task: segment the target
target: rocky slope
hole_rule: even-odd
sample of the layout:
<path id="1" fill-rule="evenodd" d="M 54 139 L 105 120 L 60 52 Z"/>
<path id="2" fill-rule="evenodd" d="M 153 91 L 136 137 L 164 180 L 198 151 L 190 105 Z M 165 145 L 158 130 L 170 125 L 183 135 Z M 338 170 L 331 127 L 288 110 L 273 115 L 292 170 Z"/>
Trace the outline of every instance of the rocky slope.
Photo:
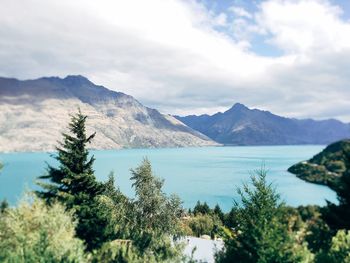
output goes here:
<path id="1" fill-rule="evenodd" d="M 140 147 L 175 147 L 194 146 L 217 145 L 211 139 L 188 127 L 178 120 L 171 116 L 161 114 L 156 110 L 145 107 L 131 96 L 119 92 L 115 92 L 94 84 L 84 77 L 80 76 L 69 76 L 63 79 L 55 77 L 21 81 L 16 79 L 0 78 L 0 152 L 15 151 L 52 151 L 60 138 L 60 132 L 65 131 L 69 120 L 69 114 L 76 113 L 78 106 L 83 113 L 89 116 L 87 123 L 89 132 L 97 131 L 94 142 L 90 147 L 96 149 L 108 149 Z"/>
<path id="2" fill-rule="evenodd" d="M 256 109 L 250 109 L 241 104 L 237 103 L 231 108 L 223 113 L 217 113 L 213 115 L 202 115 L 200 116 L 192 115 L 184 117 L 174 116 L 178 119 L 190 127 L 206 135 L 217 142 L 228 145 L 280 145 L 303 144 L 328 144 L 332 142 L 346 138 L 350 138 L 350 124 L 346 124 L 333 119 L 321 121 L 317 121 L 310 119 L 305 119 L 301 120 L 281 117 L 273 114 L 267 111 L 263 111 Z"/>

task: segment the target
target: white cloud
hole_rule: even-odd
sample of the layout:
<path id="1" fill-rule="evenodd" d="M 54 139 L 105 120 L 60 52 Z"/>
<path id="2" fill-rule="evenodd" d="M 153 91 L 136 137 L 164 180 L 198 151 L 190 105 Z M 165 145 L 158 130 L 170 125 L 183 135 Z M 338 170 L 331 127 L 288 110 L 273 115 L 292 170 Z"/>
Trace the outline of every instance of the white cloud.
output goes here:
<path id="1" fill-rule="evenodd" d="M 350 92 L 347 86 L 350 80 L 348 69 L 350 65 L 349 23 L 342 21 L 340 17 L 340 9 L 320 0 L 289 1 L 271 0 L 263 2 L 256 14 L 242 13 L 232 23 L 238 25 L 242 36 L 234 40 L 224 33 L 214 30 L 217 26 L 229 28 L 228 16 L 223 13 L 217 15 L 195 1 L 161 0 L 138 1 L 134 0 L 74 0 L 49 1 L 39 0 L 2 0 L 0 11 L 0 75 L 23 78 L 31 78 L 49 75 L 83 74 L 99 84 L 134 96 L 145 104 L 169 113 L 204 113 L 226 108 L 238 101 L 250 106 L 261 107 L 287 116 L 323 118 L 334 117 L 350 120 L 347 104 L 350 99 Z M 252 44 L 246 32 L 262 35 L 273 45 L 285 52 L 282 57 L 264 57 L 249 50 Z"/>
<path id="2" fill-rule="evenodd" d="M 229 12 L 230 11 L 237 16 L 240 17 L 251 19 L 253 17 L 252 14 L 247 11 L 243 8 L 238 6 L 233 6 L 229 8 Z"/>
<path id="3" fill-rule="evenodd" d="M 260 11 L 257 18 L 259 26 L 268 33 L 272 34 L 271 42 L 286 52 L 297 53 L 304 53 L 317 51 L 336 52 L 350 47 L 350 24 L 343 21 L 339 18 L 343 11 L 339 7 L 333 6 L 328 2 L 323 0 L 298 0 L 294 1 L 278 0 L 262 2 Z"/>

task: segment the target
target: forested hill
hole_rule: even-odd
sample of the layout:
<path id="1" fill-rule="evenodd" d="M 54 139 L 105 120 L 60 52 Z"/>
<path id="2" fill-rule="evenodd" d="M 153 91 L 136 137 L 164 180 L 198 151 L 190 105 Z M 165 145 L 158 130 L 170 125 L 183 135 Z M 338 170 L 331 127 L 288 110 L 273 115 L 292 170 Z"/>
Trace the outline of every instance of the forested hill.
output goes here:
<path id="1" fill-rule="evenodd" d="M 144 106 L 133 97 L 120 92 L 116 92 L 95 84 L 83 76 L 76 75 L 63 78 L 55 77 L 46 77 L 33 80 L 20 80 L 0 77 L 0 152 L 9 151 L 49 151 L 55 149 L 56 142 L 60 139 L 60 133 L 64 130 L 69 119 L 69 113 L 74 113 L 79 106 L 83 113 L 88 115 L 88 126 L 91 132 L 97 132 L 96 138 L 91 147 L 97 149 L 108 149 L 140 147 L 171 147 L 217 145 L 212 140 L 185 125 L 170 115 L 164 115 L 156 110 Z"/>
<path id="2" fill-rule="evenodd" d="M 319 184 L 327 185 L 332 188 L 336 187 L 339 179 L 343 174 L 346 170 L 349 165 L 348 163 L 350 158 L 350 139 L 344 140 L 333 143 L 326 147 L 323 151 L 319 153 L 309 160 L 298 163 L 290 167 L 288 171 L 296 175 L 300 178 L 306 181 Z"/>
<path id="3" fill-rule="evenodd" d="M 236 103 L 232 108 L 222 113 L 220 112 L 213 115 L 200 115 L 202 116 L 191 115 L 183 117 L 175 116 L 178 119 L 190 127 L 206 135 L 217 142 L 228 145 L 282 145 L 305 144 L 328 144 L 343 139 L 350 138 L 350 124 L 344 123 L 334 119 L 318 121 L 310 119 L 301 119 L 287 118 L 276 115 L 269 112 L 256 109 L 250 109 L 241 103 Z"/>

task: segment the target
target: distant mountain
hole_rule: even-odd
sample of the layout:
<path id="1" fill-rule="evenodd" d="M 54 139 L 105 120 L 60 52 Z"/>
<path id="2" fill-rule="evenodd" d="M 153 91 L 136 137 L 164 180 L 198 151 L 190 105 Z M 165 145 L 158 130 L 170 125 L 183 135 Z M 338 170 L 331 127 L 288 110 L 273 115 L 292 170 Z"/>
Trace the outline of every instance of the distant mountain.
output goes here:
<path id="1" fill-rule="evenodd" d="M 297 175 L 297 177 L 309 182 L 326 185 L 330 186 L 332 189 L 336 187 L 339 179 L 343 174 L 346 170 L 349 165 L 350 149 L 350 140 L 343 140 L 331 144 L 322 151 L 309 160 L 298 163 L 290 167 L 288 170 L 290 172 Z"/>
<path id="2" fill-rule="evenodd" d="M 66 78 L 48 77 L 25 81 L 9 78 L 0 78 L 0 151 L 52 151 L 60 138 L 60 133 L 65 130 L 69 121 L 69 113 L 75 113 L 79 106 L 83 113 L 89 116 L 87 125 L 90 132 L 96 131 L 97 135 L 91 147 L 97 149 L 111 149 L 127 147 L 174 147 L 193 146 L 216 145 L 212 140 L 187 126 L 170 115 L 164 115 L 153 109 L 144 106 L 131 96 L 96 85 L 83 76 L 67 76 Z"/>
<path id="3" fill-rule="evenodd" d="M 199 115 L 201 116 L 192 115 L 184 117 L 176 116 L 175 117 L 190 127 L 206 135 L 217 142 L 228 145 L 282 145 L 305 144 L 328 144 L 335 141 L 346 138 L 350 138 L 350 124 L 346 124 L 334 119 L 320 121 L 316 121 L 311 119 L 298 119 L 286 118 L 275 115 L 267 111 L 263 111 L 256 109 L 250 109 L 242 104 L 237 103 L 231 108 L 223 113 L 220 112 L 213 115 Z"/>

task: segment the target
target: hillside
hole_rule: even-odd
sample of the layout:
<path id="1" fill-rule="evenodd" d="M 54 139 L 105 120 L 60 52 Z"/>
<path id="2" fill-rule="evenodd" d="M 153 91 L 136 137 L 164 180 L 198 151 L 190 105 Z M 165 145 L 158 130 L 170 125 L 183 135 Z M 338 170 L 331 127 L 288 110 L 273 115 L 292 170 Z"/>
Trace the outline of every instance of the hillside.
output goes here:
<path id="1" fill-rule="evenodd" d="M 320 121 L 316 121 L 311 119 L 300 119 L 287 118 L 275 115 L 267 111 L 263 111 L 256 109 L 248 109 L 245 105 L 237 103 L 230 109 L 222 113 L 220 112 L 213 115 L 202 115 L 200 116 L 192 115 L 184 117 L 176 116 L 175 117 L 190 127 L 206 135 L 210 138 L 220 143 L 228 145 L 282 145 L 305 144 L 328 144 L 332 142 L 350 137 L 350 124 L 346 124 L 334 119 Z"/>
<path id="2" fill-rule="evenodd" d="M 306 181 L 319 184 L 327 185 L 331 187 L 335 187 L 339 178 L 340 178 L 345 171 L 348 164 L 350 153 L 350 140 L 343 140 L 331 144 L 328 146 L 321 152 L 309 160 L 298 163 L 290 167 L 288 171 L 296 175 L 300 178 Z"/>
<path id="3" fill-rule="evenodd" d="M 89 117 L 87 124 L 90 132 L 97 132 L 96 138 L 90 148 L 99 149 L 108 149 L 146 147 L 175 147 L 194 146 L 217 145 L 212 140 L 188 127 L 170 115 L 164 115 L 153 109 L 144 106 L 131 96 L 96 85 L 83 76 L 69 76 L 65 78 L 52 77 L 21 81 L 16 79 L 0 78 L 0 152 L 15 151 L 52 151 L 60 138 L 60 133 L 64 131 L 69 120 L 69 114 L 76 112 L 78 107 Z"/>

